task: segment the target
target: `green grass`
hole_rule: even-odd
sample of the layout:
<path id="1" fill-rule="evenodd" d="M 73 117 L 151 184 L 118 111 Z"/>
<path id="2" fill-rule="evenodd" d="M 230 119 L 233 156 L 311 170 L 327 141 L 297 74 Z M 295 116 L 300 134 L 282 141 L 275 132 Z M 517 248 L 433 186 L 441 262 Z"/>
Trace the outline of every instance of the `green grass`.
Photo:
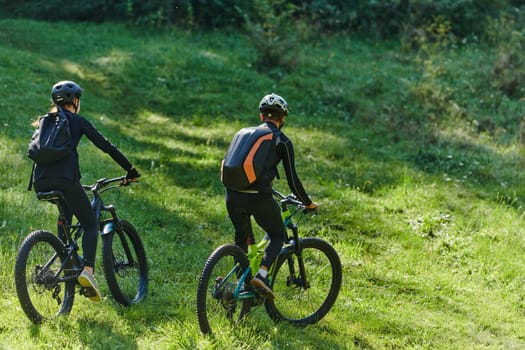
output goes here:
<path id="1" fill-rule="evenodd" d="M 524 154 L 519 135 L 525 101 L 507 98 L 489 82 L 495 49 L 480 45 L 467 45 L 432 53 L 433 66 L 422 64 L 416 52 L 404 52 L 398 43 L 365 42 L 351 37 L 326 37 L 300 47 L 298 68 L 279 77 L 254 69 L 255 50 L 243 35 L 224 32 L 147 31 L 115 24 L 82 24 L 5 20 L 0 22 L 0 271 L 0 349 L 36 348 L 161 349 L 518 349 L 525 347 L 525 282 L 523 221 L 525 192 L 523 170 Z M 312 197 L 321 204 L 321 213 L 302 222 L 303 233 L 321 236 L 337 248 L 343 264 L 343 287 L 333 310 L 319 323 L 305 328 L 273 323 L 260 307 L 243 327 L 221 330 L 213 338 L 200 335 L 194 311 L 197 279 L 206 258 L 216 246 L 233 240 L 233 231 L 225 211 L 218 164 L 237 128 L 258 123 L 257 105 L 262 95 L 274 91 L 286 97 L 292 110 L 284 130 L 295 142 L 299 174 Z M 107 299 L 96 305 L 78 296 L 70 316 L 38 326 L 31 325 L 21 310 L 14 289 L 13 267 L 15 254 L 23 237 L 36 228 L 54 229 L 55 208 L 37 201 L 33 192 L 26 191 L 31 164 L 24 156 L 34 117 L 48 109 L 50 86 L 61 78 L 75 80 L 85 88 L 81 111 L 136 164 L 144 179 L 113 198 L 120 214 L 134 223 L 143 237 L 150 264 L 150 291 L 145 302 L 126 309 L 114 303 L 100 273 L 100 284 Z M 119 167 L 86 140 L 80 146 L 83 180 L 88 183 L 100 177 L 121 175 Z M 279 180 L 275 187 L 286 193 L 286 181 Z"/>

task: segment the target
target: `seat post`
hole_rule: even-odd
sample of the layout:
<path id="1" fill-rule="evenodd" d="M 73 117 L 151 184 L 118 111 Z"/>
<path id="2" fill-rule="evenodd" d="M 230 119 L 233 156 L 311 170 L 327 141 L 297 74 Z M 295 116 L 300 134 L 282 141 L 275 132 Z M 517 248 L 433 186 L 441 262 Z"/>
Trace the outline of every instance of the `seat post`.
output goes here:
<path id="1" fill-rule="evenodd" d="M 36 197 L 40 200 L 49 202 L 56 205 L 59 212 L 59 216 L 57 224 L 58 228 L 58 237 L 65 243 L 67 243 L 68 236 L 68 232 L 70 227 L 70 223 L 66 219 L 64 211 L 63 204 L 64 196 L 62 191 L 58 190 L 53 190 L 46 192 L 38 192 Z"/>

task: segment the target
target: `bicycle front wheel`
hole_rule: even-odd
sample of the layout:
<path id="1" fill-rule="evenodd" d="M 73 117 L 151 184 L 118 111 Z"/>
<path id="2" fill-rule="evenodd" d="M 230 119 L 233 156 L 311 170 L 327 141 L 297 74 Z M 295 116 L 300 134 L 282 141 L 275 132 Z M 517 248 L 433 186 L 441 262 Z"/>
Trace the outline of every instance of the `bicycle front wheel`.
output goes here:
<path id="1" fill-rule="evenodd" d="M 102 249 L 104 273 L 111 293 L 117 302 L 125 306 L 140 302 L 146 296 L 148 287 L 148 272 L 147 261 L 144 246 L 136 230 L 129 222 L 123 220 L 119 223 L 122 229 L 120 232 L 116 230 L 102 236 L 103 244 Z"/>
<path id="2" fill-rule="evenodd" d="M 46 231 L 35 231 L 28 235 L 21 244 L 15 262 L 15 282 L 17 295 L 23 310 L 27 316 L 33 323 L 38 324 L 45 320 L 52 319 L 61 314 L 68 314 L 71 310 L 73 304 L 76 281 L 76 277 L 71 277 L 71 270 L 63 269 L 63 263 L 67 257 L 67 253 L 63 244 L 53 233 Z"/>
<path id="3" fill-rule="evenodd" d="M 267 299 L 265 305 L 267 312 L 274 321 L 286 320 L 296 325 L 302 326 L 315 323 L 324 317 L 329 311 L 335 302 L 341 286 L 342 278 L 342 269 L 339 257 L 334 248 L 326 242 L 318 238 L 304 238 L 302 242 L 302 253 L 299 258 L 294 252 L 279 256 L 275 266 L 272 283 L 275 299 L 271 300 Z M 304 264 L 305 277 L 300 272 L 300 258 Z"/>
<path id="4" fill-rule="evenodd" d="M 217 248 L 208 258 L 201 273 L 198 285 L 197 294 L 197 317 L 202 334 L 208 334 L 221 328 L 229 327 L 242 320 L 245 314 L 249 311 L 251 303 L 250 299 L 239 299 L 234 296 L 234 292 L 239 284 L 239 279 L 249 264 L 246 256 L 242 249 L 232 244 L 226 244 Z"/>

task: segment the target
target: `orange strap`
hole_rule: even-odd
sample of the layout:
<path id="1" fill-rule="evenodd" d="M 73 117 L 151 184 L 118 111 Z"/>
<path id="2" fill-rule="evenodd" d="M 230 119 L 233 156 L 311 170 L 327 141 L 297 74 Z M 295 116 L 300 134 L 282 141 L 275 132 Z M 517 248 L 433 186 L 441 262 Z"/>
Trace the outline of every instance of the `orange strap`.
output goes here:
<path id="1" fill-rule="evenodd" d="M 259 138 L 256 142 L 252 147 L 245 160 L 243 164 L 243 168 L 250 184 L 254 182 L 256 178 L 255 170 L 253 166 L 253 159 L 258 149 L 263 141 L 267 140 L 271 140 L 273 136 L 273 133 L 269 133 Z"/>

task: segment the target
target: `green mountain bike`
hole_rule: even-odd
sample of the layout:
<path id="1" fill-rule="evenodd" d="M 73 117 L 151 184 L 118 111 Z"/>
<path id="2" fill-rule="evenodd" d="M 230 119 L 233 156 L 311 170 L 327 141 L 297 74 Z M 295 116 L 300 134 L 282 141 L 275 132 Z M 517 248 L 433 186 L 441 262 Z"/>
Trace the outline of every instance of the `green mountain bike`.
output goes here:
<path id="1" fill-rule="evenodd" d="M 70 314 L 77 285 L 81 294 L 86 294 L 85 290 L 77 283 L 77 279 L 83 268 L 83 259 L 78 253 L 78 241 L 84 232 L 80 224 L 71 224 L 66 222 L 61 204 L 62 191 L 54 191 L 37 193 L 37 199 L 55 204 L 59 211 L 60 221 L 64 223 L 65 235 L 56 235 L 49 231 L 39 230 L 30 233 L 23 241 L 19 248 L 15 263 L 15 281 L 17 296 L 26 315 L 35 324 L 62 314 Z M 118 218 L 114 205 L 104 205 L 101 195 L 105 191 L 118 188 L 120 185 L 109 185 L 118 182 L 123 185 L 124 176 L 111 179 L 103 178 L 88 186 L 83 186 L 85 190 L 91 192 L 93 197 L 91 204 L 100 225 L 100 235 L 102 239 L 102 254 L 104 274 L 111 293 L 117 302 L 126 306 L 139 302 L 146 296 L 148 284 L 148 270 L 146 256 L 143 244 L 135 228 L 127 221 Z M 101 212 L 109 213 L 105 219 Z"/>
<path id="2" fill-rule="evenodd" d="M 327 314 L 335 302 L 342 284 L 342 268 L 338 254 L 330 244 L 320 238 L 314 237 L 303 238 L 299 236 L 298 224 L 293 222 L 292 218 L 299 213 L 306 214 L 305 206 L 292 195 L 285 196 L 274 190 L 274 195 L 280 202 L 284 222 L 288 233 L 281 251 L 269 270 L 269 279 L 276 299 L 265 298 L 251 288 L 250 281 L 253 272 L 258 270 L 268 238 L 263 238 L 259 243 L 249 246 L 248 254 L 234 244 L 225 244 L 214 250 L 207 260 L 201 273 L 197 290 L 197 317 L 201 332 L 207 334 L 222 328 L 237 324 L 249 313 L 252 307 L 264 304 L 267 313 L 275 322 L 286 321 L 296 325 L 303 326 L 318 322 Z"/>

